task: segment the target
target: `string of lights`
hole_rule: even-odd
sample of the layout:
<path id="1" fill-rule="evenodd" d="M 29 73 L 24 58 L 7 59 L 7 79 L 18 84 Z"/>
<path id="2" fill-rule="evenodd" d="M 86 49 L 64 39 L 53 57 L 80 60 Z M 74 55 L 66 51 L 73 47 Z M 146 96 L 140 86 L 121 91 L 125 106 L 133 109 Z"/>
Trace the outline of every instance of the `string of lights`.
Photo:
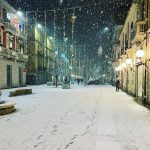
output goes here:
<path id="1" fill-rule="evenodd" d="M 43 12 L 48 12 L 61 11 L 72 10 L 84 8 L 89 7 L 95 6 L 99 6 L 103 4 L 105 4 L 118 3 L 116 2 L 120 3 L 120 0 L 114 0 L 113 2 L 111 1 L 103 2 L 105 1 L 102 2 L 91 4 L 79 6 L 69 7 L 65 8 L 61 8 L 46 10 L 40 10 L 26 11 L 26 13 L 35 13 L 40 12 L 38 13 Z"/>

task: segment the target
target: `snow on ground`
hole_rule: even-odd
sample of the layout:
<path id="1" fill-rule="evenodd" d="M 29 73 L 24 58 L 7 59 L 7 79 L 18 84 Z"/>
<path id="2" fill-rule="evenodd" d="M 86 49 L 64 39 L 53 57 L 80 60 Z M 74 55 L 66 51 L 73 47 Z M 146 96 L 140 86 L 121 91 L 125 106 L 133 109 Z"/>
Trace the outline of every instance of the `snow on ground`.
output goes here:
<path id="1" fill-rule="evenodd" d="M 122 92 L 115 92 L 115 88 L 111 86 L 81 86 L 73 85 L 71 89 L 67 90 L 59 88 L 50 87 L 45 85 L 40 86 L 26 87 L 34 89 L 32 95 L 14 97 L 10 98 L 8 96 L 9 90 L 3 90 L 3 94 L 2 99 L 15 102 L 16 104 L 17 112 L 9 115 L 0 116 L 0 150 L 150 150 L 150 111 L 133 101 L 132 97 L 129 96 Z"/>

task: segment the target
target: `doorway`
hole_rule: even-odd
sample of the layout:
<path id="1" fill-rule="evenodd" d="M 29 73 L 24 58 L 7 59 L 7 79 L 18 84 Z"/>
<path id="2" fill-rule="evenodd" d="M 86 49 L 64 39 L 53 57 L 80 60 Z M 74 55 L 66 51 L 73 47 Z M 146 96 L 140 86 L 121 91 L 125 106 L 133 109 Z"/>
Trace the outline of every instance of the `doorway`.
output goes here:
<path id="1" fill-rule="evenodd" d="M 7 87 L 10 88 L 12 87 L 12 66 L 11 65 L 7 65 Z"/>

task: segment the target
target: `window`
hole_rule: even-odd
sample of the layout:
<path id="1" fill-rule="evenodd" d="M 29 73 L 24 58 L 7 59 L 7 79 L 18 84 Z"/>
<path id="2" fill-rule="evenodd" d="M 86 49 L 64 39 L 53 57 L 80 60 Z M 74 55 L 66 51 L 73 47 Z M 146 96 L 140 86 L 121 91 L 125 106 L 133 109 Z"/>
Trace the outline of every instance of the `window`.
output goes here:
<path id="1" fill-rule="evenodd" d="M 23 43 L 19 45 L 19 48 L 20 54 L 24 54 L 24 44 Z"/>
<path id="2" fill-rule="evenodd" d="M 7 33 L 7 47 L 8 49 L 12 49 L 13 41 L 13 36 Z"/>
<path id="3" fill-rule="evenodd" d="M 131 23 L 131 30 L 133 30 L 134 26 L 133 20 Z"/>
<path id="4" fill-rule="evenodd" d="M 11 18 L 10 16 L 10 13 L 7 13 L 7 22 L 11 23 L 10 22 Z"/>
<path id="5" fill-rule="evenodd" d="M 0 45 L 3 45 L 3 31 L 4 30 L 0 29 Z"/>
<path id="6" fill-rule="evenodd" d="M 145 24 L 141 24 L 140 27 L 140 32 L 145 32 Z"/>
<path id="7" fill-rule="evenodd" d="M 6 9 L 4 8 L 3 7 L 2 14 L 4 22 L 6 22 L 7 18 Z"/>

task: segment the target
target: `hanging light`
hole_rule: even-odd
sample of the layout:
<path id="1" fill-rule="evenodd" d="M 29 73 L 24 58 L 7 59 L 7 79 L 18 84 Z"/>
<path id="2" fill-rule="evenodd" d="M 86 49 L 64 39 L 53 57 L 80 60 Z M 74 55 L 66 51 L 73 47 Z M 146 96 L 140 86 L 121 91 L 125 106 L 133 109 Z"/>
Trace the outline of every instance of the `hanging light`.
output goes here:
<path id="1" fill-rule="evenodd" d="M 144 56 L 144 51 L 142 50 L 137 50 L 136 52 L 136 56 L 139 58 L 143 58 Z"/>

